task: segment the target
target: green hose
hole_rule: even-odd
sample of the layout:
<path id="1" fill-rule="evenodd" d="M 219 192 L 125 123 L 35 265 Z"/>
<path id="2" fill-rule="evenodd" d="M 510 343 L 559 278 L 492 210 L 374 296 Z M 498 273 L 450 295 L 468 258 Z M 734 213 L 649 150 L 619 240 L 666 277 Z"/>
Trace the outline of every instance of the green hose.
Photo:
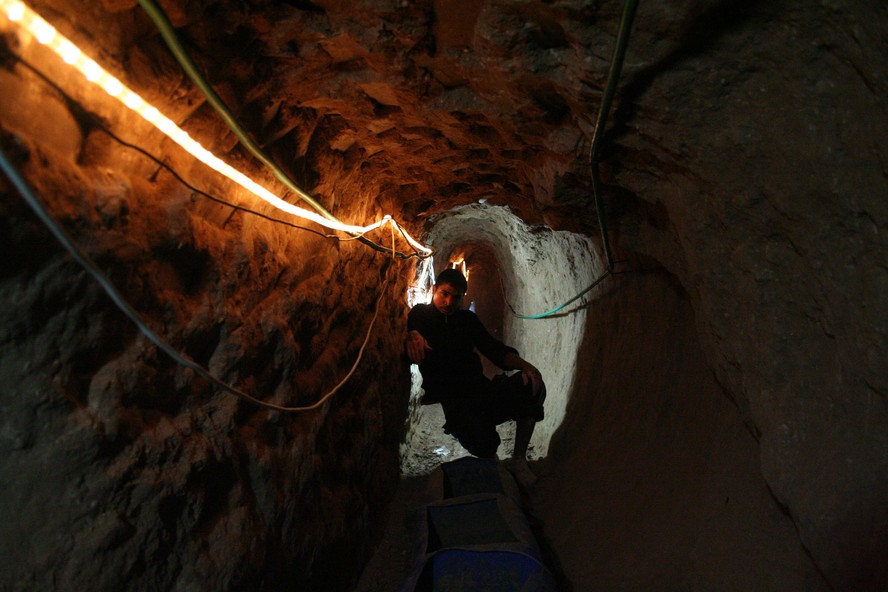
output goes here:
<path id="1" fill-rule="evenodd" d="M 509 306 L 516 318 L 523 319 L 534 320 L 552 316 L 583 296 L 599 284 L 611 274 L 611 270 L 607 270 L 589 286 L 577 295 L 561 305 L 543 313 L 541 313 L 534 315 L 521 315 L 516 313 L 509 303 Z"/>

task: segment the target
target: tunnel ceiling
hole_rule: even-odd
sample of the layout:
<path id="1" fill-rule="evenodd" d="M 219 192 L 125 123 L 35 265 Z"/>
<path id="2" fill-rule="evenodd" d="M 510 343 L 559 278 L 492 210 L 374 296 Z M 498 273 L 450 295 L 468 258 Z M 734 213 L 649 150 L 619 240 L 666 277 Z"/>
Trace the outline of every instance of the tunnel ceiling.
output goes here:
<path id="1" fill-rule="evenodd" d="M 421 221 L 442 210 L 483 199 L 494 205 L 507 205 L 526 221 L 581 231 L 594 231 L 592 217 L 577 215 L 578 209 L 592 213 L 588 151 L 622 8 L 611 3 L 598 9 L 597 3 L 498 2 L 443 0 L 424 2 L 259 1 L 234 3 L 203 0 L 185 3 L 161 2 L 192 58 L 241 123 L 273 158 L 305 189 L 331 210 L 352 197 L 343 187 L 358 187 L 403 218 Z M 179 123 L 187 129 L 213 128 L 212 115 L 200 95 L 190 88 L 150 20 L 134 1 L 106 1 L 71 19 L 71 36 L 100 43 L 111 61 L 126 66 L 126 80 L 162 104 L 189 103 Z M 222 148 L 236 151 L 230 137 Z M 63 2 L 49 2 L 68 14 Z"/>

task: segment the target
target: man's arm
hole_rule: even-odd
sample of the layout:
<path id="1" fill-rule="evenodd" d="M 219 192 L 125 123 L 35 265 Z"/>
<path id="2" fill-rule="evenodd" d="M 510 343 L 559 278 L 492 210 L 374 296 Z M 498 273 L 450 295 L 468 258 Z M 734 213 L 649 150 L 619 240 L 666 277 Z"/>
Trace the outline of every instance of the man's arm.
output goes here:
<path id="1" fill-rule="evenodd" d="M 531 383 L 533 388 L 533 392 L 538 395 L 543 387 L 543 382 L 539 370 L 521 357 L 515 349 L 507 345 L 490 335 L 475 313 L 469 313 L 471 316 L 469 320 L 474 343 L 480 352 L 492 362 L 504 370 L 520 370 L 524 384 Z"/>
<path id="2" fill-rule="evenodd" d="M 423 320 L 424 305 L 416 305 L 408 313 L 407 333 L 405 339 L 405 350 L 411 362 L 415 364 L 419 364 L 424 360 L 426 351 L 432 349 L 421 331 L 426 324 Z"/>
<path id="3" fill-rule="evenodd" d="M 411 330 L 407 332 L 406 341 L 406 349 L 408 356 L 412 363 L 416 364 L 420 364 L 423 360 L 425 356 L 425 352 L 432 349 L 426 340 L 418 330 Z"/>

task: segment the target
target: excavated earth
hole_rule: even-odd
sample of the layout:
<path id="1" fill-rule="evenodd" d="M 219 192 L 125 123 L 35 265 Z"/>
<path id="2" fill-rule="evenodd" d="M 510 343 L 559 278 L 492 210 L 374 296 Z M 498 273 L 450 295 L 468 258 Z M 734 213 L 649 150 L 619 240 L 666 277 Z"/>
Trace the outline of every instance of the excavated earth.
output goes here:
<path id="1" fill-rule="evenodd" d="M 342 221 L 364 224 L 389 215 L 436 250 L 436 268 L 463 255 L 474 275 L 473 298 L 488 326 L 540 367 L 550 387 L 546 418 L 530 450 L 540 479 L 524 498 L 560 584 L 568 590 L 672 590 L 879 591 L 888 589 L 888 239 L 888 5 L 882 0 L 705 0 L 639 4 L 608 122 L 600 131 L 601 211 L 592 198 L 590 149 L 623 10 L 622 3 L 567 0 L 245 0 L 160 2 L 187 54 L 248 135 L 305 191 Z M 386 227 L 366 235 L 377 248 L 275 210 L 196 161 L 150 125 L 93 87 L 0 15 L 0 146 L 15 172 L 0 177 L 0 246 L 0 590 L 395 590 L 409 564 L 408 516 L 427 495 L 422 479 L 449 445 L 425 419 L 402 352 L 408 293 L 417 273 L 404 240 Z M 307 207 L 247 150 L 182 69 L 137 0 L 39 0 L 31 7 L 210 150 L 289 201 Z M 24 184 L 154 333 L 226 384 L 279 407 L 309 407 L 342 383 L 326 403 L 300 412 L 273 410 L 238 397 L 170 358 L 123 313 L 21 198 Z M 609 267 L 599 221 L 606 220 L 614 274 L 561 312 L 542 321 L 517 318 L 553 308 L 581 292 Z"/>

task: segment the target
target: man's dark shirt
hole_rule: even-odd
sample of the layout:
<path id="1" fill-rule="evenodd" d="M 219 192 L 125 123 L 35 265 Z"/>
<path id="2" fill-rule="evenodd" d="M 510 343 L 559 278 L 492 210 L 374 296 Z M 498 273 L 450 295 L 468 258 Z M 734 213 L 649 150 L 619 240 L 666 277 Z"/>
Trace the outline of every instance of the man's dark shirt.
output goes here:
<path id="1" fill-rule="evenodd" d="M 448 315 L 442 313 L 432 304 L 417 304 L 410 310 L 408 317 L 408 330 L 416 330 L 425 338 L 432 349 L 425 352 L 425 357 L 419 367 L 423 377 L 423 388 L 427 394 L 424 402 L 432 402 L 451 397 L 473 396 L 484 390 L 488 385 L 479 356 L 475 353 L 475 348 L 496 365 L 502 367 L 504 358 L 508 352 L 518 353 L 515 349 L 507 346 L 489 334 L 475 313 L 468 310 L 458 310 Z"/>

